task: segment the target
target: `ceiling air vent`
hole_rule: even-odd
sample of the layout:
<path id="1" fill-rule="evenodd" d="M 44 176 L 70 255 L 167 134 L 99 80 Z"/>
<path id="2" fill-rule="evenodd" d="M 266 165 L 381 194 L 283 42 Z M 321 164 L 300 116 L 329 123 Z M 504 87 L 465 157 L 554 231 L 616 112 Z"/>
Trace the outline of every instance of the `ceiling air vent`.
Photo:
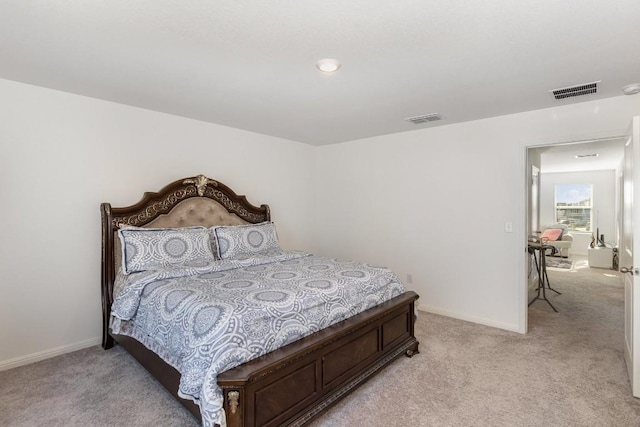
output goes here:
<path id="1" fill-rule="evenodd" d="M 573 97 L 581 96 L 586 95 L 597 93 L 597 85 L 602 81 L 598 79 L 598 81 L 587 83 L 582 84 L 568 87 L 555 89 L 549 91 L 553 96 L 557 100 Z"/>
<path id="2" fill-rule="evenodd" d="M 425 115 L 406 118 L 403 120 L 410 122 L 414 124 L 419 124 L 441 120 L 443 118 L 437 113 L 433 113 L 431 114 Z"/>

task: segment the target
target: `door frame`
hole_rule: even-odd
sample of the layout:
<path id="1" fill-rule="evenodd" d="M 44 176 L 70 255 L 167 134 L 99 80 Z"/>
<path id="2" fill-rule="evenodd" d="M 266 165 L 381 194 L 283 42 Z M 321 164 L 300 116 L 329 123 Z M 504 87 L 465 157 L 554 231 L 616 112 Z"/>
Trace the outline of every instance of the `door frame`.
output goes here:
<path id="1" fill-rule="evenodd" d="M 621 139 L 625 138 L 625 132 L 618 132 L 614 133 L 589 137 L 571 138 L 533 142 L 524 144 L 523 156 L 524 162 L 523 171 L 524 195 L 524 210 L 525 219 L 521 231 L 523 238 L 523 245 L 526 245 L 527 239 L 529 235 L 530 219 L 530 212 L 531 168 L 529 162 L 530 154 L 530 150 L 562 145 L 575 145 L 612 140 Z M 520 317 L 520 324 L 524 326 L 523 334 L 528 333 L 528 290 L 529 284 L 528 271 L 526 267 L 529 257 L 528 251 L 523 250 L 523 272 L 520 290 L 521 296 L 521 306 L 519 307 Z M 541 173 L 542 165 L 538 165 L 539 173 Z M 540 189 L 538 189 L 538 195 L 540 195 Z M 538 211 L 538 221 L 540 216 Z M 538 202 L 538 208 L 540 207 Z"/>

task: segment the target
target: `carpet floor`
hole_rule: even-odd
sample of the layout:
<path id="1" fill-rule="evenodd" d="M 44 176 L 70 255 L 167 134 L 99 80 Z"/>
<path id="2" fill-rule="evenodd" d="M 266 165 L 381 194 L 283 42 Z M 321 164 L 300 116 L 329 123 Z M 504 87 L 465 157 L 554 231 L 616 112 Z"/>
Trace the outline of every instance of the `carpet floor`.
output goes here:
<path id="1" fill-rule="evenodd" d="M 573 261 L 574 260 L 557 257 L 546 257 L 546 267 L 551 268 L 556 268 L 569 269 L 573 268 Z"/>
<path id="2" fill-rule="evenodd" d="M 545 301 L 537 301 L 529 308 L 529 334 L 522 335 L 436 315 L 421 312 L 416 325 L 421 353 L 411 358 L 402 357 L 312 423 L 311 427 L 360 426 L 640 426 L 640 400 L 632 398 L 623 357 L 623 290 L 620 275 L 610 270 L 588 269 L 576 261 L 573 270 L 549 270 L 551 285 L 563 294 L 548 296 L 560 312 L 555 314 Z M 0 426 L 197 426 L 198 422 L 127 354 L 118 347 L 108 351 L 94 347 L 0 373 Z"/>

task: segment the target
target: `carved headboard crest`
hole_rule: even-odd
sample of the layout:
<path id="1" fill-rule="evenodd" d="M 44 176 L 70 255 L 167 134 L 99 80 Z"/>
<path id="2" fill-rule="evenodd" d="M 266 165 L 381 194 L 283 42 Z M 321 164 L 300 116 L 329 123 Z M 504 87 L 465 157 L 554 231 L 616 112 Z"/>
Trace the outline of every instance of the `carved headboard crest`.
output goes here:
<path id="1" fill-rule="evenodd" d="M 207 185 L 218 186 L 218 182 L 212 179 L 210 179 L 205 176 L 201 174 L 192 179 L 185 179 L 183 182 L 184 185 L 193 184 L 197 189 L 198 194 L 200 197 L 204 196 L 206 189 Z"/>

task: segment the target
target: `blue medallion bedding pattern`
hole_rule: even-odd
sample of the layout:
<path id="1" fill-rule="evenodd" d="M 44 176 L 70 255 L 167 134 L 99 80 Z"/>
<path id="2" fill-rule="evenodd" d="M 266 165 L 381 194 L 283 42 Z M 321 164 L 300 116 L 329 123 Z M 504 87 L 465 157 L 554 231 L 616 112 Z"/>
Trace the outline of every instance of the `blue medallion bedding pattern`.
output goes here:
<path id="1" fill-rule="evenodd" d="M 117 275 L 112 308 L 111 328 L 114 333 L 132 336 L 160 356 L 182 374 L 178 393 L 181 397 L 194 400 L 200 407 L 204 427 L 210 427 L 217 423 L 225 427 L 222 392 L 217 385 L 218 374 L 258 357 L 377 305 L 405 292 L 405 288 L 395 274 L 388 269 L 294 252 L 271 250 L 243 259 L 218 260 L 206 266 L 177 268 Z"/>

